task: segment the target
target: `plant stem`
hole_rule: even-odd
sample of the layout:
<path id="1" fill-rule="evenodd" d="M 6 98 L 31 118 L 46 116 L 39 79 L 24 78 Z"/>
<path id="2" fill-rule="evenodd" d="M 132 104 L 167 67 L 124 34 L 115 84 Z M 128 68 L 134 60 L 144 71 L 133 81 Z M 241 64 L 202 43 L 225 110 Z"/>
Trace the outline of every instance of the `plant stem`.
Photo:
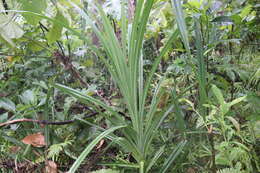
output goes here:
<path id="1" fill-rule="evenodd" d="M 140 164 L 140 168 L 139 173 L 144 173 L 144 161 L 141 161 Z"/>
<path id="2" fill-rule="evenodd" d="M 211 152 L 212 166 L 212 173 L 216 173 L 217 171 L 215 160 L 215 156 L 216 152 L 215 154 L 214 141 L 214 136 L 212 135 L 215 135 L 211 132 L 210 131 L 209 135 L 208 135 L 211 147 Z"/>

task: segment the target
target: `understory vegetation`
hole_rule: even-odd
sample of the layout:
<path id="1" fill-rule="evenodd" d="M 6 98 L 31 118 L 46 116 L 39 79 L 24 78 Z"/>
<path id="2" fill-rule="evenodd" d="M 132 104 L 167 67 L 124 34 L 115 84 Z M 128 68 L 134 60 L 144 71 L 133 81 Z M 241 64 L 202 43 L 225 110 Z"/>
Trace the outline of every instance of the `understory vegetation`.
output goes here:
<path id="1" fill-rule="evenodd" d="M 256 0 L 90 0 L 0 0 L 0 172 L 7 173 L 60 173 L 64 172 L 119 173 L 256 173 L 260 171 L 260 3 Z"/>

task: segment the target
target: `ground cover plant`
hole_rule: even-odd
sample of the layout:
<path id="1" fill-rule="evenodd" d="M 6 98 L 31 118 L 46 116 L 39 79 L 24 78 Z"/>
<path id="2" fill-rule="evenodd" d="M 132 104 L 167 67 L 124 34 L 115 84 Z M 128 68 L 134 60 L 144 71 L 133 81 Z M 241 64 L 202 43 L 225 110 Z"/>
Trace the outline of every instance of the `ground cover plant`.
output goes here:
<path id="1" fill-rule="evenodd" d="M 0 60 L 1 65 L 0 82 L 0 172 L 44 172 L 48 173 L 65 172 L 104 172 L 108 173 L 119 172 L 174 172 L 206 172 L 220 173 L 229 172 L 244 173 L 260 171 L 260 108 L 260 59 L 259 46 L 260 4 L 253 0 L 236 1 L 180 0 L 108 0 L 100 1 L 81 0 L 58 1 L 48 0 L 2 0 L 0 7 Z"/>

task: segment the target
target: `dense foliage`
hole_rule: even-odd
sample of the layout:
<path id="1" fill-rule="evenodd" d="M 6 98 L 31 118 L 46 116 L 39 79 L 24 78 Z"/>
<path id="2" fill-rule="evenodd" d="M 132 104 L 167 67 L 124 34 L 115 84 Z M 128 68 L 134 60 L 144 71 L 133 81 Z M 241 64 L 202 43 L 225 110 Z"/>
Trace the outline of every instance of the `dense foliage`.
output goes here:
<path id="1" fill-rule="evenodd" d="M 260 3 L 256 0 L 214 1 L 206 0 L 33 0 L 1 0 L 0 5 L 0 157 L 0 172 L 44 172 L 48 173 L 67 172 L 103 172 L 107 173 L 128 172 L 171 172 L 251 173 L 260 172 L 260 23 Z"/>

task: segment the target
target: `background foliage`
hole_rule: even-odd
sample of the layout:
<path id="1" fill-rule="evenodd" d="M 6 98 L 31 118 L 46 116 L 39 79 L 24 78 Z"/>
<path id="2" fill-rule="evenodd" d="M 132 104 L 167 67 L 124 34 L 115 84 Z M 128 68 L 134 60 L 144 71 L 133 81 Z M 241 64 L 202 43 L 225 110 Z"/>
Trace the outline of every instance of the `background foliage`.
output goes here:
<path id="1" fill-rule="evenodd" d="M 95 1 L 79 0 L 3 0 L 0 4 L 0 156 L 0 168 L 1 172 L 88 172 L 187 172 L 244 173 L 260 171 L 260 91 L 260 55 L 259 51 L 260 5 L 256 0 L 217 1 L 199 0 L 187 0 L 183 1 L 171 0 L 130 0 L 126 1 L 114 0 Z"/>

